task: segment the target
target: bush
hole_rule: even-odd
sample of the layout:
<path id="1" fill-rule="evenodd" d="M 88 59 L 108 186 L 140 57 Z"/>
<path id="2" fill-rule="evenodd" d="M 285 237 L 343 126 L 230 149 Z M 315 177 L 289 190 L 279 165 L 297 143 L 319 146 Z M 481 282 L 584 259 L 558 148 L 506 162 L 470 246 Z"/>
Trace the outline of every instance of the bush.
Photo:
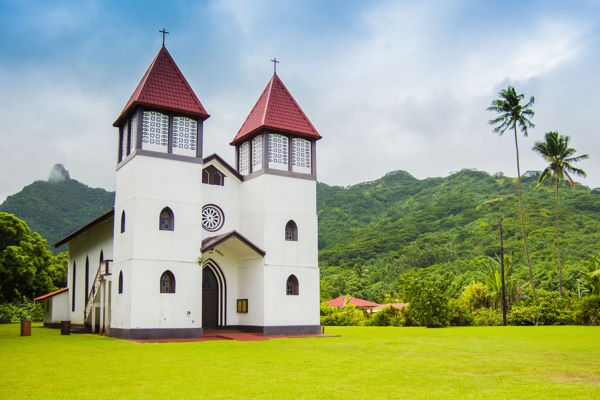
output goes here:
<path id="1" fill-rule="evenodd" d="M 558 293 L 545 291 L 540 289 L 537 293 L 538 297 L 537 301 L 532 299 L 513 305 L 507 316 L 507 320 L 510 325 L 561 325 L 574 324 L 576 321 L 576 314 L 571 300 L 567 298 L 560 298 Z"/>
<path id="2" fill-rule="evenodd" d="M 478 326 L 502 326 L 502 315 L 500 311 L 495 310 L 488 308 L 483 308 L 476 310 L 473 314 L 473 325 Z"/>
<path id="3" fill-rule="evenodd" d="M 373 314 L 373 315 L 368 321 L 367 319 L 366 325 L 375 326 L 402 326 L 398 325 L 403 321 L 399 317 L 402 311 L 394 307 L 386 307 L 381 310 Z"/>
<path id="4" fill-rule="evenodd" d="M 471 282 L 462 292 L 459 299 L 461 303 L 469 309 L 467 310 L 473 311 L 482 308 L 489 308 L 492 304 L 492 297 L 489 290 L 487 286 L 480 282 Z"/>
<path id="5" fill-rule="evenodd" d="M 330 326 L 356 326 L 364 324 L 365 320 L 365 317 L 362 311 L 358 309 L 353 305 L 350 304 L 345 307 L 339 311 L 331 313 L 327 315 L 321 316 L 321 325 Z"/>
<path id="6" fill-rule="evenodd" d="M 591 296 L 586 296 L 579 302 L 577 312 L 576 314 L 578 323 L 586 325 L 600 325 L 600 295 L 593 295 Z"/>
<path id="7" fill-rule="evenodd" d="M 451 326 L 469 326 L 473 324 L 473 315 L 470 311 L 468 307 L 463 301 L 455 299 L 451 299 L 448 304 L 449 312 L 449 322 Z"/>
<path id="8" fill-rule="evenodd" d="M 34 301 L 30 301 L 26 299 L 23 302 L 20 307 L 16 308 L 16 317 L 22 321 L 43 321 L 44 315 L 44 310 L 42 304 Z"/>
<path id="9" fill-rule="evenodd" d="M 12 321 L 13 320 L 17 319 L 17 312 L 18 310 L 16 306 L 12 304 L 8 303 L 4 304 L 0 304 L 0 323 L 7 323 Z"/>
<path id="10" fill-rule="evenodd" d="M 432 281 L 418 277 L 416 274 L 405 274 L 402 281 L 403 286 L 404 298 L 408 302 L 407 315 L 416 325 L 425 326 L 429 328 L 444 327 L 448 325 L 449 317 L 448 300 L 442 290 L 435 285 Z"/>

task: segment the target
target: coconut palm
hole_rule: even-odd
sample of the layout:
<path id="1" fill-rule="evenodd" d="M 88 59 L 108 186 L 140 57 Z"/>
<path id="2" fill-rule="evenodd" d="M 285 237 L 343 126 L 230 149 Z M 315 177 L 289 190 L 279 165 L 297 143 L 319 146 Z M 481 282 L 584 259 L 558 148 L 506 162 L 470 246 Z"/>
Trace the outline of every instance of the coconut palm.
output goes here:
<path id="1" fill-rule="evenodd" d="M 586 176 L 586 172 L 571 165 L 574 163 L 588 158 L 587 154 L 576 156 L 576 150 L 569 147 L 569 136 L 564 136 L 554 131 L 550 131 L 545 134 L 545 141 L 540 141 L 535 143 L 533 150 L 541 155 L 549 164 L 542 173 L 538 180 L 538 186 L 543 184 L 551 178 L 550 188 L 556 186 L 555 195 L 555 208 L 556 214 L 555 221 L 557 257 L 559 276 L 559 288 L 560 296 L 563 297 L 562 276 L 562 270 L 560 256 L 559 227 L 559 187 L 562 182 L 571 186 L 572 191 L 575 185 L 571 175 Z"/>
<path id="2" fill-rule="evenodd" d="M 488 123 L 494 127 L 493 131 L 501 136 L 505 131 L 512 128 L 514 134 L 516 153 L 517 171 L 518 197 L 522 232 L 532 291 L 535 299 L 538 299 L 535 290 L 535 286 L 528 248 L 522 201 L 520 171 L 517 126 L 527 138 L 529 128 L 533 128 L 536 126 L 529 120 L 535 115 L 531 107 L 536 100 L 532 96 L 526 104 L 520 104 L 524 98 L 524 94 L 518 94 L 513 86 L 510 85 L 506 88 L 501 90 L 499 93 L 500 98 L 493 101 L 487 110 L 500 114 Z"/>

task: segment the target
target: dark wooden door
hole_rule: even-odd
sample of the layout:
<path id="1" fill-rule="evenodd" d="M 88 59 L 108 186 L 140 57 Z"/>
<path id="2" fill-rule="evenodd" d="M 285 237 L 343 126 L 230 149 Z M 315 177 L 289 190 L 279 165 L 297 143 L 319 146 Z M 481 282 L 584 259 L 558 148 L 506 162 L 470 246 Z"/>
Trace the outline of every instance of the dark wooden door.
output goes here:
<path id="1" fill-rule="evenodd" d="M 218 288 L 217 279 L 213 271 L 209 268 L 203 268 L 203 285 L 202 306 L 203 310 L 202 317 L 202 324 L 204 328 L 216 328 L 218 324 Z"/>

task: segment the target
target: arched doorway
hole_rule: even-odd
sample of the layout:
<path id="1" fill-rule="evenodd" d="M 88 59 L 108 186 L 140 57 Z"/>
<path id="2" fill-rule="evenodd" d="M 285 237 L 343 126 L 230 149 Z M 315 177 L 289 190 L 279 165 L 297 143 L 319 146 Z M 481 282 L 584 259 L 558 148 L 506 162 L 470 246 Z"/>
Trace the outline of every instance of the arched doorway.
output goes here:
<path id="1" fill-rule="evenodd" d="M 218 282 L 215 274 L 211 268 L 205 267 L 203 270 L 203 280 L 202 311 L 202 326 L 205 328 L 216 328 L 218 325 L 219 293 L 218 286 Z"/>

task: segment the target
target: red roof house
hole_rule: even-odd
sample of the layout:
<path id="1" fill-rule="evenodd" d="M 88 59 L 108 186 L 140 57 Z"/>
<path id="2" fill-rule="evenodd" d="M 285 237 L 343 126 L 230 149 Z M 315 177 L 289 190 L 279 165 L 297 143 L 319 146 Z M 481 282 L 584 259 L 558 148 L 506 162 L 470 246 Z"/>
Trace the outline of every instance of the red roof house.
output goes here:
<path id="1" fill-rule="evenodd" d="M 314 127 L 278 76 L 275 73 L 267 85 L 232 142 L 231 145 L 235 145 L 240 143 L 262 129 L 270 129 L 281 132 L 294 134 L 302 138 L 320 140 L 321 136 Z"/>
<path id="2" fill-rule="evenodd" d="M 363 299 L 357 298 L 350 296 L 349 304 L 355 305 L 357 307 L 366 308 L 370 308 L 379 306 L 379 304 L 369 301 Z M 337 308 L 345 307 L 346 297 L 347 296 L 341 295 L 334 299 L 327 301 L 326 304 L 330 307 L 339 307 Z"/>

